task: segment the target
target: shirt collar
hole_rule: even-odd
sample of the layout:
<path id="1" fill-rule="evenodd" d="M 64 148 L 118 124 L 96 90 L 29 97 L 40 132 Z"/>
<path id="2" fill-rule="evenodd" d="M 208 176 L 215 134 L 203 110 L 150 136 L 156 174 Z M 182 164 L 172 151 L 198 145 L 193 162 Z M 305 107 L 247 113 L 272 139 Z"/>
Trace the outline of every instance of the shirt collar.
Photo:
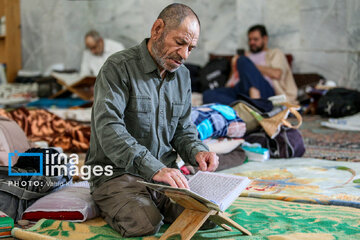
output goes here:
<path id="1" fill-rule="evenodd" d="M 147 43 L 149 39 L 144 39 L 140 45 L 141 60 L 144 67 L 144 69 L 145 73 L 149 73 L 154 71 L 157 70 L 157 66 L 154 60 L 151 56 L 149 52 L 147 47 Z"/>
<path id="2" fill-rule="evenodd" d="M 147 43 L 149 39 L 150 38 L 147 38 L 143 40 L 140 45 L 141 58 L 142 64 L 143 64 L 145 73 L 150 73 L 156 70 L 159 72 L 158 67 L 154 60 L 150 54 L 147 47 Z M 166 78 L 170 80 L 174 79 L 175 75 L 175 73 L 173 72 L 166 72 L 167 76 Z"/>

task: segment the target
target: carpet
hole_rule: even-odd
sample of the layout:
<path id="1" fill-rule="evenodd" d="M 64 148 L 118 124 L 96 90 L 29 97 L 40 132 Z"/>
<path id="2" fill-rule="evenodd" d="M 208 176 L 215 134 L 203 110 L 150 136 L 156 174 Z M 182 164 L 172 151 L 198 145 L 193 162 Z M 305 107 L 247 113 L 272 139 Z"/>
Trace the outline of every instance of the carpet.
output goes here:
<path id="1" fill-rule="evenodd" d="M 228 216 L 250 231 L 254 236 L 244 236 L 239 232 L 236 231 L 228 232 L 219 227 L 209 230 L 197 232 L 192 239 L 204 240 L 219 239 L 236 240 L 234 239 L 255 240 L 265 239 L 274 240 L 292 240 L 299 239 L 303 240 L 310 239 L 324 240 L 339 239 L 360 239 L 360 209 L 337 206 L 329 206 L 308 204 L 240 197 L 232 205 L 226 212 Z M 12 232 L 14 237 L 21 239 L 31 240 L 56 239 L 75 239 L 79 240 L 86 239 L 121 239 L 121 236 L 112 229 L 100 218 L 83 223 L 74 223 L 62 221 L 42 219 L 30 229 L 24 230 L 16 228 Z M 168 225 L 162 227 L 159 233 L 154 236 L 141 238 L 131 238 L 134 239 L 153 240 L 161 236 L 168 226 Z"/>
<path id="2" fill-rule="evenodd" d="M 322 118 L 317 115 L 308 116 L 310 115 L 304 115 L 303 118 L 303 123 L 300 130 L 304 139 L 306 150 L 304 157 L 325 159 L 329 160 L 346 161 L 360 161 L 360 134 L 357 132 L 339 130 L 328 128 L 321 126 L 321 122 L 327 120 L 327 118 Z"/>
<path id="3" fill-rule="evenodd" d="M 249 177 L 254 180 L 241 195 L 242 196 L 281 200 L 296 202 L 315 203 L 329 205 L 349 206 L 353 207 L 360 208 L 360 163 L 331 161 L 306 158 L 295 158 L 291 159 L 272 159 L 265 162 L 248 162 L 240 166 L 222 171 L 224 173 L 232 173 Z"/>

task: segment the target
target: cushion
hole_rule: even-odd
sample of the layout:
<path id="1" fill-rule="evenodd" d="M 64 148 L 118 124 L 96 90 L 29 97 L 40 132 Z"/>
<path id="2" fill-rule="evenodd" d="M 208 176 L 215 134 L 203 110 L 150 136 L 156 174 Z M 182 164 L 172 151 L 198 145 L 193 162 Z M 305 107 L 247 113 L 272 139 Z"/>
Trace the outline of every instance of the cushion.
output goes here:
<path id="1" fill-rule="evenodd" d="M 207 139 L 202 142 L 208 146 L 209 150 L 209 151 L 214 152 L 218 154 L 226 154 L 231 152 L 238 147 L 244 142 L 244 140 L 240 138 L 232 138 L 234 139 L 226 138 L 219 138 L 217 139 Z"/>
<path id="2" fill-rule="evenodd" d="M 22 219 L 33 221 L 37 221 L 43 218 L 49 219 L 60 220 L 67 220 L 75 222 L 82 222 L 99 216 L 99 211 L 93 200 L 91 196 L 88 182 L 84 181 L 64 187 L 58 191 L 54 192 L 39 199 L 28 208 L 27 208 L 22 217 Z"/>

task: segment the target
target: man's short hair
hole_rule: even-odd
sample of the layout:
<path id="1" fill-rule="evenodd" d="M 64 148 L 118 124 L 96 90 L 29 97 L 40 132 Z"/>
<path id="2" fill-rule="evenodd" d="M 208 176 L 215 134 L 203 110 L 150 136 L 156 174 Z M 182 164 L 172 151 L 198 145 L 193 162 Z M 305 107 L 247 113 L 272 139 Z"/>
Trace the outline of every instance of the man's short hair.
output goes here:
<path id="1" fill-rule="evenodd" d="M 267 36 L 268 36 L 267 31 L 264 25 L 257 24 L 259 25 L 255 25 L 249 28 L 248 30 L 248 34 L 255 31 L 259 31 L 262 37 Z"/>
<path id="2" fill-rule="evenodd" d="M 87 37 L 92 37 L 94 40 L 95 41 L 97 42 L 98 41 L 101 39 L 101 35 L 95 30 L 91 30 L 87 32 L 85 36 L 85 40 Z"/>
<path id="3" fill-rule="evenodd" d="M 186 17 L 190 16 L 195 17 L 200 27 L 200 21 L 198 17 L 194 11 L 189 7 L 183 4 L 177 3 L 173 3 L 164 8 L 159 15 L 157 19 L 161 19 L 164 21 L 165 25 L 166 28 L 171 29 L 177 28 L 184 20 Z"/>

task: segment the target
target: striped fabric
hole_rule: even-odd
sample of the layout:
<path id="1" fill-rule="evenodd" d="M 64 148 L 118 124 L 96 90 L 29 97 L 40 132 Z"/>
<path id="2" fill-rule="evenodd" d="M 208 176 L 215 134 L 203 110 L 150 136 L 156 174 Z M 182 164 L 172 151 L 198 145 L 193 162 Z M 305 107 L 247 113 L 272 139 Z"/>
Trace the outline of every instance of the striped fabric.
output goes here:
<path id="1" fill-rule="evenodd" d="M 229 137 L 240 138 L 244 136 L 246 130 L 246 126 L 244 122 L 236 114 L 236 113 L 230 106 L 217 104 L 208 104 L 197 107 L 193 107 L 191 115 L 192 122 L 195 124 L 199 133 L 199 138 L 202 140 L 212 137 L 214 138 L 219 137 Z"/>

